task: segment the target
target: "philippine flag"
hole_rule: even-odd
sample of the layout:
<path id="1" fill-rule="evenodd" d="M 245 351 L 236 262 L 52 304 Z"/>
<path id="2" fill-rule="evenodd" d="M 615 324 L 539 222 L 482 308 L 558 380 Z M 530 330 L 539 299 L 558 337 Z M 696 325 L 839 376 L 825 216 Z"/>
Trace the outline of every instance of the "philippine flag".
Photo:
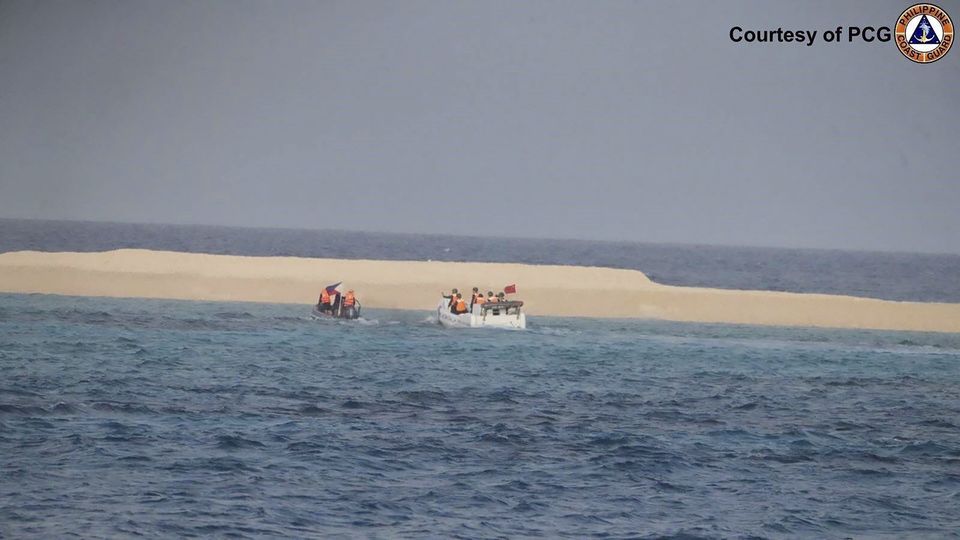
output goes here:
<path id="1" fill-rule="evenodd" d="M 517 292 L 516 285 L 514 284 L 510 284 L 512 285 L 505 286 L 503 290 L 504 294 L 514 294 Z"/>

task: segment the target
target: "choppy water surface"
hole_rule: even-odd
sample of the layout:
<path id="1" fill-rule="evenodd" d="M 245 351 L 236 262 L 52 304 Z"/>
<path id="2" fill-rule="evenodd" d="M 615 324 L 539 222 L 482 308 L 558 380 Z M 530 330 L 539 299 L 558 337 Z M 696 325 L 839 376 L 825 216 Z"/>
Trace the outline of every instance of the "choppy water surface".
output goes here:
<path id="1" fill-rule="evenodd" d="M 0 537 L 112 537 L 132 535 L 263 537 L 514 537 L 659 536 L 950 536 L 960 528 L 960 335 L 836 331 L 536 318 L 529 331 L 447 331 L 424 322 L 427 313 L 379 312 L 358 323 L 309 320 L 308 307 L 0 295 Z"/>

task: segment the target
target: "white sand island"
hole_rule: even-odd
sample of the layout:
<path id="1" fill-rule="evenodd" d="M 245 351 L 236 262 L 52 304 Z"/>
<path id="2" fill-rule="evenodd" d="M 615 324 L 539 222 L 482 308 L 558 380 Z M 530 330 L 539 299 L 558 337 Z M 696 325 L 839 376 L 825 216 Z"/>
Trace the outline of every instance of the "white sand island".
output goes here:
<path id="1" fill-rule="evenodd" d="M 248 257 L 125 249 L 98 253 L 49 253 L 26 251 L 0 254 L 0 292 L 221 301 L 243 301 L 312 304 L 325 284 L 343 280 L 345 286 L 356 289 L 364 307 L 432 311 L 441 292 L 454 287 L 467 290 L 474 286 L 495 291 L 507 284 L 516 283 L 529 315 L 663 319 L 673 321 L 950 332 L 960 332 L 960 304 L 887 301 L 846 296 L 665 286 L 651 282 L 641 271 L 590 267 L 515 264 L 321 259 L 286 257 Z"/>

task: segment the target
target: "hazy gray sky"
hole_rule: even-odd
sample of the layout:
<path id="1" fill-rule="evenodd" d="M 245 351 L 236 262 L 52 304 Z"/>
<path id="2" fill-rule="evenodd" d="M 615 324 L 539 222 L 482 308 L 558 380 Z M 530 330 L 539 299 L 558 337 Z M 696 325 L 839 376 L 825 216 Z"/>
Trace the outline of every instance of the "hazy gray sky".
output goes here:
<path id="1" fill-rule="evenodd" d="M 0 1 L 0 217 L 190 223 L 723 244 L 960 252 L 960 116 L 960 49 L 927 66 L 903 58 L 894 44 L 793 44 L 737 45 L 728 40 L 729 28 L 823 30 L 842 25 L 892 25 L 910 1 L 804 2 L 448 1 Z M 960 20 L 960 1 L 940 1 L 939 5 Z"/>

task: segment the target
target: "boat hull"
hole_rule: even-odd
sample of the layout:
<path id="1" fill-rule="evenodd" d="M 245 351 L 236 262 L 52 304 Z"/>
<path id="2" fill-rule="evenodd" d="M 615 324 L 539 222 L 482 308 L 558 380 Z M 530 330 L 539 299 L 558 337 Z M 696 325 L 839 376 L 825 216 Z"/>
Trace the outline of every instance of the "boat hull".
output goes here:
<path id="1" fill-rule="evenodd" d="M 337 311 L 339 313 L 335 313 L 328 311 L 321 311 L 317 306 L 313 306 L 312 315 L 314 319 L 340 319 L 351 320 L 359 318 L 360 314 L 360 309 L 355 309 L 345 308 Z"/>
<path id="2" fill-rule="evenodd" d="M 458 314 L 451 313 L 446 300 L 441 300 L 436 308 L 437 322 L 445 327 L 452 328 L 479 328 L 483 327 L 500 328 L 526 329 L 526 314 L 519 310 L 515 313 L 503 313 L 495 315 L 489 311 L 485 313 L 476 305 L 472 313 Z"/>

